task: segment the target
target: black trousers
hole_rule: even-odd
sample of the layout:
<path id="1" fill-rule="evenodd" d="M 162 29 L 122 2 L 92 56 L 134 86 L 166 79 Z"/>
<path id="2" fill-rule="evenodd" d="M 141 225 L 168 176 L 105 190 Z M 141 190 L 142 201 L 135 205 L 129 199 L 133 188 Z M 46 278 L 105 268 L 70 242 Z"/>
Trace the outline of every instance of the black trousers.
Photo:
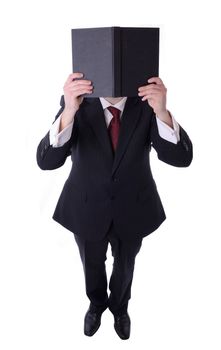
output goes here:
<path id="1" fill-rule="evenodd" d="M 90 301 L 90 310 L 92 311 L 103 312 L 108 307 L 115 316 L 126 312 L 128 306 L 128 302 L 131 297 L 131 288 L 135 262 L 135 258 L 141 247 L 142 243 L 142 238 L 136 238 L 128 240 L 120 240 L 116 233 L 112 222 L 106 235 L 102 240 L 94 242 L 86 240 L 78 235 L 75 234 L 75 239 L 78 246 L 84 271 L 85 279 L 86 293 Z M 106 255 L 109 242 L 111 246 L 112 254 L 114 259 L 112 272 L 109 283 L 110 294 L 108 298 L 107 287 L 107 279 L 105 263 L 106 259 Z"/>

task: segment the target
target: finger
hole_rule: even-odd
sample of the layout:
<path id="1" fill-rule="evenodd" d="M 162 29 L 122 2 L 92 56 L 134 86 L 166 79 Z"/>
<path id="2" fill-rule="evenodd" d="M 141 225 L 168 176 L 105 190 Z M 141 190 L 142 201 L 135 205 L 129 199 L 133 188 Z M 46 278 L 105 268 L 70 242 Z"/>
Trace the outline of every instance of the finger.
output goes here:
<path id="1" fill-rule="evenodd" d="M 78 78 L 82 78 L 84 74 L 79 72 L 75 72 L 69 75 L 67 81 L 66 79 L 66 83 L 72 82 L 74 78 L 75 79 Z"/>
<path id="2" fill-rule="evenodd" d="M 72 91 L 85 90 L 89 90 L 87 91 L 93 90 L 93 86 L 87 86 L 84 85 L 80 86 L 73 86 L 69 89 L 68 90 L 68 91 Z"/>
<path id="3" fill-rule="evenodd" d="M 150 95 L 145 95 L 142 97 L 143 96 L 139 96 L 143 98 L 140 99 L 146 98 L 144 99 L 156 99 L 155 96 L 148 94 Z"/>
<path id="4" fill-rule="evenodd" d="M 143 87 L 138 88 L 138 91 L 142 92 L 143 91 L 153 91 L 151 90 L 156 91 L 162 91 L 163 87 L 162 85 L 156 85 L 150 84 L 152 85 L 141 86 Z"/>
<path id="5" fill-rule="evenodd" d="M 147 95 L 156 96 L 159 95 L 157 96 L 161 95 L 161 92 L 160 91 L 156 91 L 152 90 L 154 91 L 143 91 L 138 93 L 138 96 L 142 96 Z"/>
<path id="6" fill-rule="evenodd" d="M 159 77 L 153 77 L 147 80 L 149 81 L 147 82 L 151 83 L 155 83 L 160 85 L 164 83 L 163 82 Z"/>
<path id="7" fill-rule="evenodd" d="M 79 79 L 81 80 L 75 80 L 67 84 L 65 84 L 65 88 L 66 87 L 70 88 L 69 87 L 77 86 L 80 85 L 78 86 L 82 85 L 86 86 L 91 85 L 92 82 L 88 80 L 83 80 Z"/>
<path id="8" fill-rule="evenodd" d="M 145 96 L 140 100 L 145 101 L 147 100 L 149 103 L 153 103 L 154 101 L 154 99 L 152 98 L 148 98 Z"/>
<path id="9" fill-rule="evenodd" d="M 90 88 L 81 87 L 83 88 L 77 88 L 73 87 L 73 88 L 68 91 L 70 92 L 74 92 L 75 93 L 79 91 L 87 91 L 88 92 L 93 91 L 93 88 L 92 87 Z"/>
<path id="10" fill-rule="evenodd" d="M 72 92 L 75 92 L 77 96 L 78 96 L 85 93 L 92 93 L 93 92 L 92 89 L 87 89 L 83 88 L 81 89 L 76 89 L 74 90 L 73 88 Z"/>
<path id="11" fill-rule="evenodd" d="M 158 94 L 150 93 L 147 94 L 146 92 L 145 94 L 142 94 L 138 96 L 141 97 L 147 96 L 149 99 L 149 97 L 158 98 L 159 99 L 160 98 Z"/>

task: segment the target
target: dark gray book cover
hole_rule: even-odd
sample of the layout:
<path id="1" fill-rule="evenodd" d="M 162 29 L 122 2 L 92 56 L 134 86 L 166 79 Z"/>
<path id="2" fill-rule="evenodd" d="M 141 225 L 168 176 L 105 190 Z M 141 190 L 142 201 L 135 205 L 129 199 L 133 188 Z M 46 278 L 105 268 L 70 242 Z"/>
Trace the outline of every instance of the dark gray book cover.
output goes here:
<path id="1" fill-rule="evenodd" d="M 94 87 L 93 94 L 85 94 L 82 96 L 91 97 L 130 97 L 138 95 L 138 87 L 147 85 L 147 80 L 151 77 L 159 75 L 159 28 L 133 27 L 100 27 L 98 28 L 88 28 L 72 29 L 72 52 L 73 72 L 80 72 L 84 73 L 83 79 L 87 79 L 91 80 Z"/>

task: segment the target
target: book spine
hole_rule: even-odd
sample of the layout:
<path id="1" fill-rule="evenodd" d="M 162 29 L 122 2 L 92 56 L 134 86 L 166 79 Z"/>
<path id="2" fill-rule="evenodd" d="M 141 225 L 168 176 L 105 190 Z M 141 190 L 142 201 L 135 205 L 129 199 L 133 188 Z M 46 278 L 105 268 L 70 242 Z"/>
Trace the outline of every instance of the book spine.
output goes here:
<path id="1" fill-rule="evenodd" d="M 121 61 L 122 63 L 121 56 L 121 32 L 120 27 L 113 27 L 112 35 L 113 53 L 113 97 L 120 97 L 122 92 L 121 75 Z"/>
<path id="2" fill-rule="evenodd" d="M 158 44 L 157 51 L 158 49 L 157 56 L 158 59 L 157 64 L 157 75 L 159 78 L 159 63 L 160 49 L 160 28 L 157 28 L 157 40 Z"/>
<path id="3" fill-rule="evenodd" d="M 71 48 L 72 52 L 71 50 L 72 54 L 72 74 L 74 71 L 74 60 L 73 53 L 75 52 L 74 47 L 74 31 L 72 28 L 71 33 Z"/>

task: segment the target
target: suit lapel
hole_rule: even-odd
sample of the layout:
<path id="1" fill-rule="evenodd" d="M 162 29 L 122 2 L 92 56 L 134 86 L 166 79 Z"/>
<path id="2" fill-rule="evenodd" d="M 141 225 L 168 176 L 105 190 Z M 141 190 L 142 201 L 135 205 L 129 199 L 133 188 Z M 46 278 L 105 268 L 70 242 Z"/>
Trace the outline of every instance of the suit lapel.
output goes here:
<path id="1" fill-rule="evenodd" d="M 112 175 L 113 175 L 119 165 L 122 158 L 126 150 L 131 137 L 135 129 L 137 123 L 140 117 L 140 114 L 141 106 L 138 102 L 138 98 L 137 97 L 133 97 L 129 98 L 129 96 L 126 101 L 121 120 L 121 124 L 119 137 L 117 147 L 115 153 L 114 160 L 112 168 Z"/>
<path id="2" fill-rule="evenodd" d="M 85 107 L 85 113 L 87 117 L 87 119 L 97 138 L 106 157 L 110 162 L 111 165 L 113 163 L 114 155 L 112 149 L 111 143 L 106 124 L 103 109 L 101 104 L 99 98 L 87 98 L 87 104 Z"/>
<path id="3" fill-rule="evenodd" d="M 85 107 L 85 111 L 89 122 L 96 136 L 100 143 L 102 148 L 112 165 L 112 175 L 116 170 L 126 150 L 128 144 L 138 121 L 140 116 L 141 104 L 138 103 L 138 97 L 128 97 L 126 101 L 121 120 L 121 124 L 119 138 L 117 148 L 114 155 L 112 148 L 111 142 L 105 120 L 104 113 L 101 103 L 99 98 L 87 98 L 87 104 Z"/>

